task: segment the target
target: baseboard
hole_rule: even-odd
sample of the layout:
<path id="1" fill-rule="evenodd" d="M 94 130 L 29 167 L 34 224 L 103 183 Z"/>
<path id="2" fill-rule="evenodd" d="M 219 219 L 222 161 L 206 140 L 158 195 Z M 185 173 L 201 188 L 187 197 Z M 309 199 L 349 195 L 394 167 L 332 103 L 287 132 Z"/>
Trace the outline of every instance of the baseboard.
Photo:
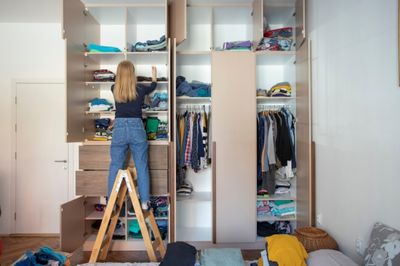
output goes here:
<path id="1" fill-rule="evenodd" d="M 12 237 L 36 237 L 53 238 L 60 237 L 60 235 L 58 234 L 10 234 L 7 236 Z"/>

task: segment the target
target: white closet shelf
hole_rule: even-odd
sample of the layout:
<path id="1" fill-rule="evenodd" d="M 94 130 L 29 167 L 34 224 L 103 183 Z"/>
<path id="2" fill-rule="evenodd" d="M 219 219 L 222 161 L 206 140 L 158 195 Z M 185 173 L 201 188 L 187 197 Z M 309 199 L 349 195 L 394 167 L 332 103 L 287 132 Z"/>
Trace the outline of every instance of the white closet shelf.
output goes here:
<path id="1" fill-rule="evenodd" d="M 177 55 L 184 55 L 182 56 L 187 55 L 211 55 L 211 51 L 177 51 Z"/>
<path id="2" fill-rule="evenodd" d="M 256 51 L 257 60 L 257 64 L 258 66 L 263 65 L 285 65 L 290 63 L 294 63 L 296 52 L 294 51 Z"/>
<path id="3" fill-rule="evenodd" d="M 270 215 L 264 215 L 262 216 L 257 216 L 257 220 L 258 222 L 273 221 L 296 221 L 296 217 L 295 216 L 281 217 L 274 216 Z"/>
<path id="4" fill-rule="evenodd" d="M 102 219 L 104 215 L 104 211 L 101 212 L 99 211 L 94 210 L 85 217 L 85 220 L 102 220 Z"/>
<path id="5" fill-rule="evenodd" d="M 194 97 L 182 96 L 178 96 L 180 97 L 176 97 L 177 101 L 183 103 L 208 103 L 208 105 L 211 101 L 211 97 Z"/>
<path id="6" fill-rule="evenodd" d="M 189 196 L 181 196 L 177 195 L 177 201 L 180 202 L 211 202 L 212 200 L 211 192 L 195 192 L 195 191 Z"/>
<path id="7" fill-rule="evenodd" d="M 257 101 L 276 101 L 289 100 L 293 100 L 296 98 L 294 97 L 274 97 L 262 96 L 258 96 L 256 97 Z"/>
<path id="8" fill-rule="evenodd" d="M 89 140 L 85 140 L 84 143 L 84 145 L 111 145 L 111 141 L 99 141 Z M 147 144 L 152 145 L 169 145 L 169 141 L 167 140 L 152 140 L 147 142 L 149 143 Z M 165 194 L 163 195 L 156 195 L 159 196 L 169 196 L 169 194 Z"/>
<path id="9" fill-rule="evenodd" d="M 84 85 L 112 85 L 116 83 L 112 81 L 103 82 L 99 81 L 89 81 L 84 83 L 86 84 Z M 137 84 L 151 84 L 151 81 L 139 81 L 141 82 L 137 82 Z M 158 85 L 161 84 L 168 84 L 168 81 L 158 81 L 157 83 Z"/>
<path id="10" fill-rule="evenodd" d="M 278 195 L 272 195 L 274 196 L 267 197 L 261 196 L 257 196 L 257 201 L 263 201 L 263 200 L 267 201 L 271 201 L 286 200 L 291 200 L 295 201 L 296 199 L 296 197 L 288 196 L 284 195 L 286 196 Z"/>
<path id="11" fill-rule="evenodd" d="M 155 220 L 168 220 L 168 217 L 155 217 Z M 135 216 L 128 216 L 127 219 L 130 220 L 137 220 L 137 217 Z"/>
<path id="12" fill-rule="evenodd" d="M 124 52 L 128 55 L 166 55 L 169 53 L 166 51 L 156 51 L 152 52 Z"/>
<path id="13" fill-rule="evenodd" d="M 85 113 L 87 114 L 98 115 L 115 115 L 115 111 L 86 111 Z M 155 110 L 142 110 L 142 113 L 145 115 L 154 114 L 167 115 L 168 113 L 168 111 L 163 110 L 159 111 Z"/>

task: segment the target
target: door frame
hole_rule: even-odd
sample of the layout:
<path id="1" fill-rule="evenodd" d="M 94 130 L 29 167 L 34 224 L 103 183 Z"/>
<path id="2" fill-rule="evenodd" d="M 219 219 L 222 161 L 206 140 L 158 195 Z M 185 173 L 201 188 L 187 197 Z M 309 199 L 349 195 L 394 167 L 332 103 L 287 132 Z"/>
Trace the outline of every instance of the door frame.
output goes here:
<path id="1" fill-rule="evenodd" d="M 67 107 L 66 100 L 66 83 L 64 79 L 12 79 L 11 104 L 12 104 L 11 111 L 11 126 L 10 130 L 11 140 L 11 152 L 10 156 L 11 160 L 11 174 L 10 191 L 14 192 L 12 197 L 10 194 L 10 234 L 16 234 L 16 224 L 15 220 L 16 206 L 16 195 L 17 161 L 15 158 L 15 154 L 17 150 L 17 136 L 15 128 L 17 121 L 17 106 L 16 102 L 17 92 L 17 88 L 19 84 L 64 84 L 65 96 L 65 108 Z M 74 189 L 71 193 L 71 180 L 73 180 L 73 172 L 74 163 L 72 159 L 71 152 L 74 152 L 68 144 L 67 148 L 68 154 L 67 153 L 68 159 L 68 181 L 68 199 L 74 197 Z"/>

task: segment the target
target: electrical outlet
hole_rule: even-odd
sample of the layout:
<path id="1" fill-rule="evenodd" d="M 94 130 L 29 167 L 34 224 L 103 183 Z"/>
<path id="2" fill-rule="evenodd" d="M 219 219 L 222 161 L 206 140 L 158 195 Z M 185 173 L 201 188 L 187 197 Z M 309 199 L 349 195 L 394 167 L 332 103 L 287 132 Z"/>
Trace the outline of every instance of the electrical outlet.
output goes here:
<path id="1" fill-rule="evenodd" d="M 322 220 L 323 216 L 320 212 L 318 215 L 317 213 L 316 221 L 318 226 L 321 226 L 322 224 Z"/>
<path id="2" fill-rule="evenodd" d="M 355 245 L 356 247 L 356 252 L 361 256 L 363 256 L 364 251 L 363 242 L 360 238 L 357 238 L 356 241 Z"/>

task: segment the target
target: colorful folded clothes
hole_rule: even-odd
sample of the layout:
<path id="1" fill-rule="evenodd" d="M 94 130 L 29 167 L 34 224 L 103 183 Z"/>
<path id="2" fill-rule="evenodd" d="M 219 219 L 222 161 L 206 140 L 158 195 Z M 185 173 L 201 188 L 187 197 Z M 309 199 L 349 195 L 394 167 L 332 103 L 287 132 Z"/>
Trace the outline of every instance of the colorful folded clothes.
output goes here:
<path id="1" fill-rule="evenodd" d="M 156 139 L 159 140 L 168 139 L 168 125 L 167 121 L 160 121 L 158 125 L 156 136 Z"/>
<path id="2" fill-rule="evenodd" d="M 112 72 L 106 69 L 101 69 L 93 72 L 93 80 L 96 81 L 104 82 L 109 81 L 114 81 L 115 79 L 115 74 Z"/>
<path id="3" fill-rule="evenodd" d="M 92 112 L 105 111 L 109 111 L 113 109 L 113 105 L 107 99 L 101 98 L 95 98 L 89 102 L 89 111 Z"/>
<path id="4" fill-rule="evenodd" d="M 280 217 L 284 216 L 295 215 L 295 205 L 294 201 L 290 200 L 279 200 L 275 201 L 271 201 L 269 205 L 270 205 L 271 209 L 271 214 L 275 216 L 280 216 Z"/>
<path id="5" fill-rule="evenodd" d="M 167 42 L 165 35 L 162 35 L 159 40 L 149 40 L 145 42 L 138 42 L 132 46 L 131 51 L 134 52 L 144 52 L 157 51 L 161 51 L 166 50 Z"/>
<path id="6" fill-rule="evenodd" d="M 150 82 L 152 81 L 152 77 L 141 76 L 137 76 L 137 81 L 140 82 L 147 81 L 145 82 Z M 157 78 L 157 81 L 167 81 L 167 78 L 165 77 L 161 77 Z"/>
<path id="7" fill-rule="evenodd" d="M 110 46 L 106 46 L 90 43 L 86 48 L 87 51 L 90 52 L 121 52 L 121 50 L 119 48 Z"/>
<path id="8" fill-rule="evenodd" d="M 284 28 L 283 28 L 272 30 L 266 30 L 264 33 L 264 37 L 260 42 L 258 45 L 256 50 L 260 50 L 281 51 L 289 51 L 292 49 L 293 39 L 292 41 L 293 32 L 292 28 L 288 27 Z"/>
<path id="9" fill-rule="evenodd" d="M 168 109 L 168 93 L 166 92 L 155 92 L 151 97 L 149 109 L 150 110 L 164 111 Z"/>
<path id="10" fill-rule="evenodd" d="M 160 122 L 160 120 L 156 117 L 148 117 L 146 121 L 146 127 L 145 125 L 147 135 L 147 139 L 150 140 L 156 140 L 157 138 L 157 134 L 158 126 Z"/>
<path id="11" fill-rule="evenodd" d="M 268 92 L 268 96 L 273 97 L 290 97 L 292 92 L 292 89 L 290 83 L 286 82 L 282 82 L 274 85 Z"/>
<path id="12" fill-rule="evenodd" d="M 93 140 L 98 141 L 108 141 L 112 139 L 112 131 L 109 127 L 111 123 L 111 119 L 107 119 L 109 118 L 105 119 L 95 119 L 95 123 L 96 131 Z"/>
<path id="13" fill-rule="evenodd" d="M 251 50 L 252 46 L 252 42 L 250 41 L 236 41 L 232 42 L 225 42 L 223 45 L 223 50 L 244 50 L 246 51 Z"/>
<path id="14" fill-rule="evenodd" d="M 267 96 L 267 90 L 261 89 L 257 89 L 256 92 L 256 96 L 263 96 L 263 97 Z"/>
<path id="15" fill-rule="evenodd" d="M 211 97 L 211 85 L 209 84 L 197 81 L 192 81 L 191 83 L 187 82 L 185 77 L 181 76 L 176 77 L 176 96 L 180 96 L 199 97 Z"/>

